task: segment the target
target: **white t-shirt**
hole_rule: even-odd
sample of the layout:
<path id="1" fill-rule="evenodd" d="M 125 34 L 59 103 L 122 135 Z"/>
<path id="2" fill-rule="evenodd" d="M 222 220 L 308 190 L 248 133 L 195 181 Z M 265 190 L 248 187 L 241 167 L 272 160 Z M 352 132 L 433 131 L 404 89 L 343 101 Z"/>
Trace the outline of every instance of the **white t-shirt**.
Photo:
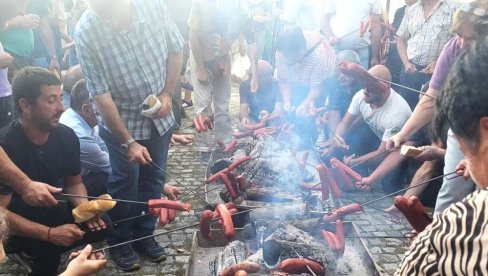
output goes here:
<path id="1" fill-rule="evenodd" d="M 335 36 L 340 37 L 342 42 L 337 46 L 344 49 L 356 50 L 370 45 L 370 32 L 366 31 L 361 38 L 360 34 L 361 22 L 364 24 L 368 24 L 370 14 L 374 14 L 381 15 L 381 0 L 325 0 L 325 7 L 324 12 L 327 14 L 333 14 L 330 23 L 331 28 Z"/>
<path id="2" fill-rule="evenodd" d="M 364 101 L 363 89 L 357 92 L 353 98 L 347 113 L 357 116 L 361 115 L 364 121 L 381 141 L 386 141 L 401 130 L 406 122 L 412 114 L 412 112 L 408 104 L 402 96 L 397 93 L 392 89 L 390 89 L 390 94 L 387 100 L 383 106 L 373 110 L 370 105 Z"/>
<path id="3" fill-rule="evenodd" d="M 324 0 L 285 0 L 283 7 L 282 19 L 287 23 L 299 26 L 303 31 L 307 31 L 320 32 L 321 26 L 321 22 L 323 14 L 324 6 Z"/>

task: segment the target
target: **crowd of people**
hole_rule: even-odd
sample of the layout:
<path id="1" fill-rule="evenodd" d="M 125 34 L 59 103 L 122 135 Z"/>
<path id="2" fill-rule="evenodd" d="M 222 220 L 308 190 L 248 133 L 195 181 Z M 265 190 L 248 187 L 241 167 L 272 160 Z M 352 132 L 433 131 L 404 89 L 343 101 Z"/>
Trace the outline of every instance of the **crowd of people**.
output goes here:
<path id="1" fill-rule="evenodd" d="M 174 201 L 183 192 L 165 181 L 169 144 L 192 142 L 192 137 L 172 133 L 180 128 L 185 108 L 193 107 L 196 115 L 211 118 L 214 130 L 196 134 L 194 146 L 203 162 L 207 162 L 216 144 L 230 144 L 234 127 L 229 108 L 232 82 L 238 82 L 240 106 L 237 128 L 245 129 L 271 115 L 279 115 L 294 123 L 301 149 L 318 149 L 325 164 L 334 156 L 364 175 L 355 185 L 358 192 L 368 191 L 378 185 L 388 194 L 410 185 L 405 197 L 418 196 L 427 205 L 435 207 L 433 223 L 417 236 L 397 271 L 397 275 L 455 275 L 488 274 L 484 253 L 486 188 L 488 117 L 487 101 L 488 0 L 475 0 L 463 4 L 453 0 L 409 0 L 396 12 L 391 24 L 384 15 L 384 3 L 379 0 L 228 0 L 0 0 L 0 236 L 6 253 L 28 256 L 33 275 L 57 275 L 62 254 L 78 246 L 105 240 L 109 246 L 154 234 L 157 217 L 143 216 L 112 228 L 110 223 L 149 211 L 146 206 L 120 203 L 106 214 L 99 214 L 82 225 L 75 224 L 70 210 L 88 201 L 84 196 L 97 196 L 107 193 L 114 198 L 145 202 L 163 195 Z M 118 268 L 129 272 L 141 267 L 140 255 L 152 262 L 160 262 L 166 258 L 165 248 L 152 237 L 110 248 L 109 253 Z M 71 254 L 72 260 L 63 275 L 85 275 L 98 271 L 107 262 L 102 254 L 91 254 L 91 246 Z M 423 146 L 424 151 L 413 159 L 403 156 L 398 149 L 403 145 Z M 416 186 L 419 182 L 461 170 L 464 177 L 444 178 L 442 182 Z M 140 110 L 151 97 L 157 97 L 157 109 Z M 402 219 L 401 213 L 393 206 L 386 210 L 394 221 Z M 60 192 L 82 196 L 60 199 Z M 316 110 L 321 110 L 318 125 Z"/>

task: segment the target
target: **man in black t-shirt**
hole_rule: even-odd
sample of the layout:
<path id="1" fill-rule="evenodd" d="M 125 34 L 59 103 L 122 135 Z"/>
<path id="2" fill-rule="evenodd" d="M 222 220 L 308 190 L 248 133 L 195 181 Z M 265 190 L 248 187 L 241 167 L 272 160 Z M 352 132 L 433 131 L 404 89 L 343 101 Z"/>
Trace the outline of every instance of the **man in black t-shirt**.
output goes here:
<path id="1" fill-rule="evenodd" d="M 87 196 L 86 189 L 81 179 L 80 154 L 80 148 L 77 136 L 71 129 L 59 123 L 59 119 L 64 109 L 62 103 L 61 82 L 55 74 L 43 68 L 26 67 L 18 73 L 13 82 L 13 92 L 14 104 L 19 114 L 19 119 L 14 121 L 0 130 L 0 144 L 14 163 L 18 167 L 33 180 L 47 183 L 53 186 L 62 188 L 65 193 Z M 86 222 L 86 226 L 94 231 L 87 232 L 83 231 L 75 224 L 71 212 L 72 208 L 88 201 L 84 198 L 67 198 L 67 202 L 61 202 L 56 206 L 47 208 L 28 206 L 19 195 L 8 186 L 2 183 L 0 201 L 2 206 L 10 211 L 6 218 L 13 236 L 9 239 L 8 246 L 17 251 L 22 251 L 34 259 L 31 275 L 56 275 L 61 253 L 75 246 L 88 242 L 103 240 L 104 231 L 96 231 L 105 228 L 105 222 L 97 216 Z"/>
<path id="2" fill-rule="evenodd" d="M 281 102 L 278 83 L 276 79 L 273 78 L 273 70 L 271 65 L 267 61 L 259 60 L 258 63 L 258 77 L 259 87 L 256 93 L 252 93 L 250 87 L 250 81 L 248 80 L 241 83 L 239 91 L 240 97 L 240 124 L 245 125 L 254 122 L 258 122 L 259 118 L 260 112 L 265 111 L 268 113 L 277 112 L 281 109 Z"/>

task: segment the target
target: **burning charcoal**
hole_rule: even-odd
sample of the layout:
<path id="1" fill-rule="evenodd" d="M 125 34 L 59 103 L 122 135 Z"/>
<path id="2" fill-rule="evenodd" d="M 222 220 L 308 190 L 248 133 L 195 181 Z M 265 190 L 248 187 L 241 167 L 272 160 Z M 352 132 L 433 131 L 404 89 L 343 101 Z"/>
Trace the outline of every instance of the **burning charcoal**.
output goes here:
<path id="1" fill-rule="evenodd" d="M 216 258 L 215 263 L 216 271 L 216 275 L 219 275 L 222 271 L 231 266 L 242 262 L 246 260 L 248 250 L 246 244 L 238 240 L 236 240 L 229 243 L 224 249 Z"/>
<path id="2" fill-rule="evenodd" d="M 333 275 L 333 272 L 336 268 L 336 258 L 334 252 L 328 247 L 324 246 L 323 242 L 316 239 L 306 232 L 288 224 L 281 224 L 271 235 L 266 238 L 263 247 L 263 258 L 269 265 L 273 265 L 280 260 L 297 257 L 297 253 L 305 258 L 311 258 L 319 261 L 324 264 L 326 271 L 326 275 Z"/>

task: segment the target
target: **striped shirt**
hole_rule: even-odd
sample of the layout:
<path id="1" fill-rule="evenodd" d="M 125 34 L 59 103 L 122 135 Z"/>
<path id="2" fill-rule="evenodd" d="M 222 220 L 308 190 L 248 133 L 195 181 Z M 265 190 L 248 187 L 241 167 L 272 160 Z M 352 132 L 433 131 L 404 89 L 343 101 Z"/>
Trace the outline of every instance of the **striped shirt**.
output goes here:
<path id="1" fill-rule="evenodd" d="M 412 244 L 395 275 L 397 276 L 404 275 L 488 275 L 488 190 L 478 190 L 469 195 L 462 201 L 452 205 L 442 213 L 435 215 L 434 220 L 424 231 L 420 233 L 416 239 Z"/>
<path id="2" fill-rule="evenodd" d="M 79 21 L 75 33 L 76 48 L 80 63 L 86 79 L 86 84 L 92 98 L 110 92 L 121 117 L 132 136 L 137 140 L 143 140 L 151 138 L 151 124 L 154 123 L 160 135 L 164 135 L 174 124 L 174 116 L 172 112 L 166 117 L 159 119 L 149 119 L 141 115 L 142 103 L 147 96 L 151 94 L 159 95 L 163 90 L 166 83 L 166 64 L 168 55 L 179 52 L 183 49 L 184 42 L 165 5 L 163 0 L 131 0 L 132 10 L 132 21 L 125 31 L 118 32 L 114 31 L 103 22 L 99 20 L 90 8 Z M 100 126 L 105 127 L 103 118 L 98 116 Z"/>
<path id="3" fill-rule="evenodd" d="M 451 19 L 458 6 L 453 0 L 440 0 L 432 10 L 430 14 L 426 19 L 424 15 L 424 9 L 420 1 L 414 4 L 406 9 L 404 18 L 396 34 L 399 37 L 407 41 L 407 55 L 409 60 L 413 63 L 420 66 L 426 66 L 437 60 L 444 46 L 452 36 L 450 32 Z"/>
<path id="4" fill-rule="evenodd" d="M 288 60 L 278 51 L 276 55 L 277 74 L 280 81 L 284 81 L 293 85 L 298 85 L 304 87 L 314 87 L 322 85 L 325 80 L 334 74 L 335 70 L 335 55 L 334 51 L 327 42 L 324 41 L 322 46 L 319 46 L 310 54 L 297 63 L 290 65 Z M 316 45 L 323 37 L 321 35 L 309 32 L 304 32 L 307 51 Z"/>

